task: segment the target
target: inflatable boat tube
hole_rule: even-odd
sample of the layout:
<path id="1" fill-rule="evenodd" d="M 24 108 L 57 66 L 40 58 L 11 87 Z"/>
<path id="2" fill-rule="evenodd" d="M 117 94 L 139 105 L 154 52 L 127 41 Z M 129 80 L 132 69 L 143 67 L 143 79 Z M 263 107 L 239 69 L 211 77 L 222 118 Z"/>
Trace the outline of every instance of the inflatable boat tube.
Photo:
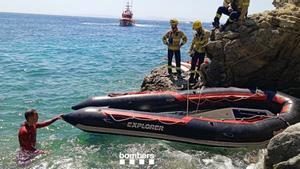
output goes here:
<path id="1" fill-rule="evenodd" d="M 76 110 L 87 107 L 104 107 L 120 109 L 153 112 L 183 111 L 190 110 L 188 111 L 198 110 L 200 106 L 203 109 L 221 108 L 225 108 L 229 106 L 233 107 L 248 108 L 255 108 L 259 109 L 267 107 L 273 112 L 279 112 L 281 108 L 280 105 L 269 101 L 270 99 L 272 100 L 275 94 L 274 92 L 247 89 L 235 88 L 205 88 L 207 89 L 176 92 L 174 91 L 163 91 L 141 92 L 117 93 L 109 94 L 108 96 L 100 97 L 93 97 L 86 100 L 72 107 L 72 109 Z"/>
<path id="2" fill-rule="evenodd" d="M 208 100 L 202 100 L 197 110 L 186 112 L 179 111 L 170 113 L 155 112 L 155 113 L 139 111 L 96 107 L 89 107 L 78 110 L 63 116 L 65 121 L 84 131 L 109 134 L 115 134 L 142 137 L 146 137 L 183 142 L 213 146 L 232 147 L 264 147 L 274 135 L 279 133 L 287 127 L 300 121 L 300 105 L 299 100 L 290 96 L 277 92 L 266 92 L 256 96 L 246 97 L 247 90 L 241 90 L 245 92 L 233 90 L 229 98 L 228 93 L 224 95 L 224 89 L 219 92 L 216 90 L 208 92 L 205 96 Z M 223 100 L 218 96 L 222 94 Z M 175 108 L 171 106 L 170 109 Z"/>

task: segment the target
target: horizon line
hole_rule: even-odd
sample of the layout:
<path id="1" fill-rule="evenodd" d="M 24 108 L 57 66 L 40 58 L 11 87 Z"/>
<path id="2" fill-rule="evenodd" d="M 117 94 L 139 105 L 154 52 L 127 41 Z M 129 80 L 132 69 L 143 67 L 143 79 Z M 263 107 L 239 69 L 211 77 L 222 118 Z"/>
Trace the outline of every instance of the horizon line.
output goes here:
<path id="1" fill-rule="evenodd" d="M 108 15 L 79 15 L 61 14 L 56 14 L 38 13 L 24 12 L 4 11 L 0 11 L 0 13 L 4 13 L 19 14 L 37 15 L 55 16 L 75 17 L 95 18 L 113 19 L 120 19 L 121 17 L 114 16 Z M 152 17 L 148 16 L 150 17 L 138 17 L 133 20 L 135 20 L 155 21 L 169 21 L 169 19 L 165 18 L 156 17 Z M 179 18 L 179 21 L 188 22 L 193 22 L 191 21 L 195 19 L 193 19 Z M 209 23 L 211 21 L 202 21 L 205 23 Z"/>

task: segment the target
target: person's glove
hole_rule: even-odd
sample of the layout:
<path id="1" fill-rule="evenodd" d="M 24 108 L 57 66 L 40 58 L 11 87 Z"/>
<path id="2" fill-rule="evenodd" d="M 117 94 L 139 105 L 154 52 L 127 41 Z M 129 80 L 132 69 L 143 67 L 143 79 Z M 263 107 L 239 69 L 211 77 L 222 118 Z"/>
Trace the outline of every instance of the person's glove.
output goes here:
<path id="1" fill-rule="evenodd" d="M 228 11 L 231 13 L 233 10 L 232 5 L 231 7 L 231 3 L 228 7 Z"/>
<path id="2" fill-rule="evenodd" d="M 188 52 L 188 55 L 191 57 L 193 57 L 195 53 L 192 49 L 191 51 Z"/>

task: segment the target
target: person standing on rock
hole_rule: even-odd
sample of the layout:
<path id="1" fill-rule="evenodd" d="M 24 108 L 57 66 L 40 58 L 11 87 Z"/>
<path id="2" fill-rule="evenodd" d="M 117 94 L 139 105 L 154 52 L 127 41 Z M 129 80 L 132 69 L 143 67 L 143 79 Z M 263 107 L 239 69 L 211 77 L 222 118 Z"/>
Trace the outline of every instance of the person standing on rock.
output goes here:
<path id="1" fill-rule="evenodd" d="M 202 24 L 200 20 L 198 20 L 193 23 L 193 30 L 197 32 L 196 33 L 193 38 L 192 43 L 190 47 L 189 54 L 192 58 L 191 61 L 191 65 L 189 82 L 190 84 L 194 84 L 196 83 L 198 78 L 199 78 L 200 72 L 200 67 L 204 60 L 206 54 L 205 51 L 204 46 L 208 43 L 210 34 L 208 30 L 203 29 Z M 196 65 L 198 65 L 196 71 Z"/>
<path id="2" fill-rule="evenodd" d="M 217 11 L 216 15 L 212 24 L 215 27 L 213 28 L 219 29 L 220 27 L 220 19 L 223 13 L 224 14 L 230 17 L 229 18 L 225 24 L 221 29 L 221 31 L 224 31 L 226 27 L 227 26 L 232 23 L 238 21 L 240 25 L 242 24 L 247 14 L 250 2 L 250 0 L 224 0 L 223 6 L 219 7 Z"/>
<path id="3" fill-rule="evenodd" d="M 185 34 L 180 30 L 178 28 L 178 20 L 176 19 L 171 19 L 170 22 L 171 30 L 168 31 L 163 37 L 163 43 L 168 46 L 168 71 L 169 75 L 172 75 L 172 59 L 174 54 L 175 56 L 176 66 L 177 76 L 180 77 L 181 77 L 181 57 L 180 48 L 187 42 L 187 38 Z"/>

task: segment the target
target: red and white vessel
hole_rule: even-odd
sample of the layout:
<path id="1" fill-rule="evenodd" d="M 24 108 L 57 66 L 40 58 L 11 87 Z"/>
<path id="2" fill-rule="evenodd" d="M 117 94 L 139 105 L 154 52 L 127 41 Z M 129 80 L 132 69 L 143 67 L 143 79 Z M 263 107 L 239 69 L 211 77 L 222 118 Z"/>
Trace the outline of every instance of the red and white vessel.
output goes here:
<path id="1" fill-rule="evenodd" d="M 132 5 L 129 5 L 129 2 L 127 2 L 126 8 L 124 12 L 123 10 L 122 17 L 120 20 L 120 26 L 134 26 L 135 22 L 133 19 L 133 14 L 131 9 Z"/>

